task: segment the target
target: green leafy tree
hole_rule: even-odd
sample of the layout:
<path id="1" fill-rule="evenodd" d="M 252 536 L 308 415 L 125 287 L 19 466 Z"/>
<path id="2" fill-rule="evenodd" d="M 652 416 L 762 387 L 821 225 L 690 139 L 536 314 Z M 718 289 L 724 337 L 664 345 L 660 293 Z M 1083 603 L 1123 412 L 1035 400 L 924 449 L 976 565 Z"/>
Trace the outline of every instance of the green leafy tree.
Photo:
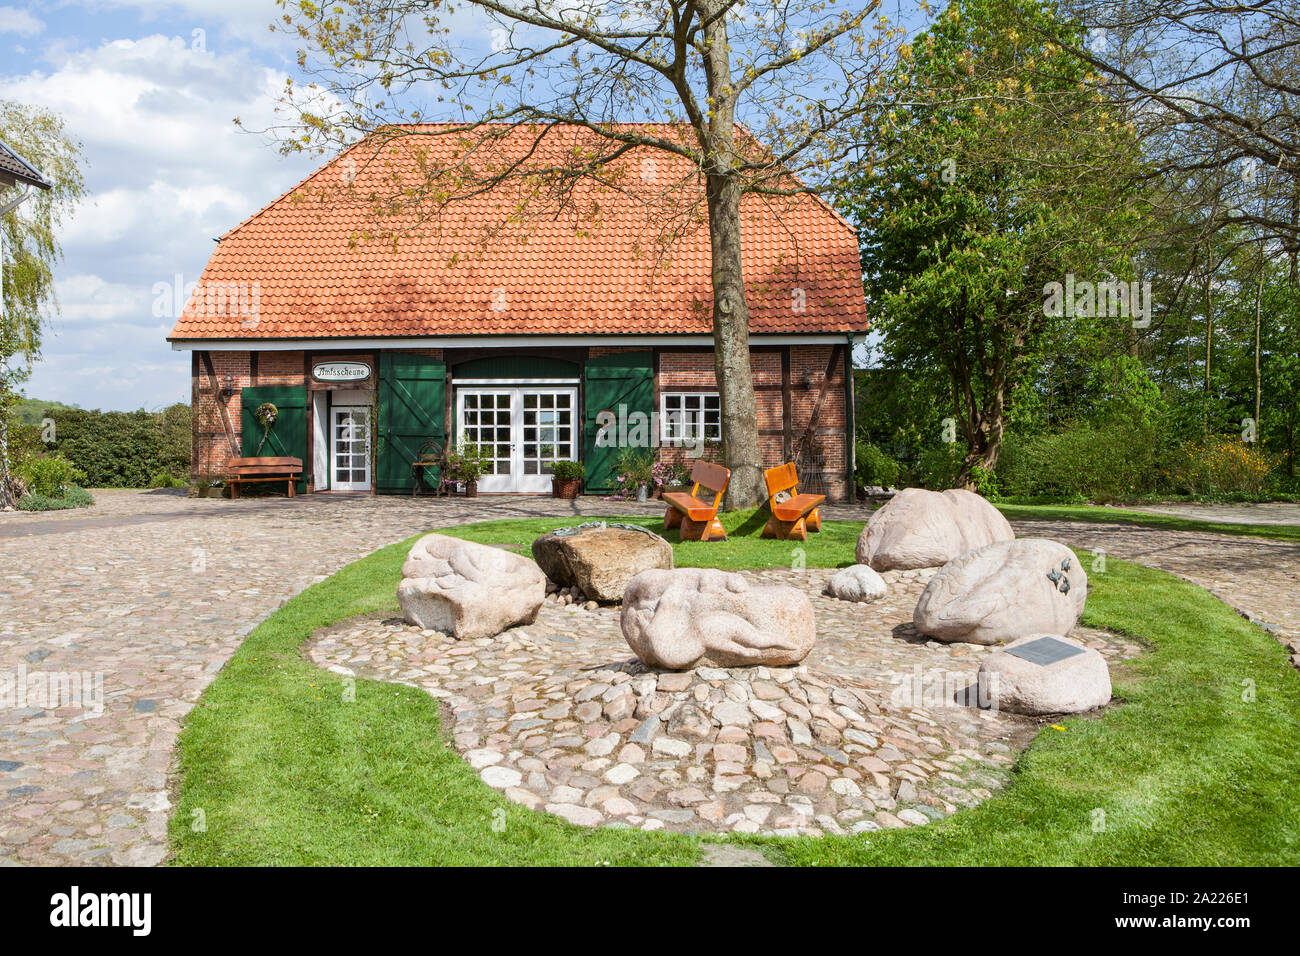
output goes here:
<path id="1" fill-rule="evenodd" d="M 863 167 L 839 201 L 860 227 L 865 283 L 886 366 L 920 377 L 937 368 L 945 373 L 954 434 L 966 443 L 953 482 L 969 488 L 996 466 L 1013 397 L 1029 376 L 1067 352 L 1093 353 L 1123 344 L 1131 318 L 1052 315 L 1046 301 L 1047 284 L 1133 278 L 1126 245 L 1141 219 L 1131 184 L 1139 159 L 1133 135 L 1090 81 L 1085 68 L 1059 48 L 1078 31 L 1032 0 L 958 0 L 910 48 L 910 63 L 896 75 L 894 105 L 877 118 L 883 161 Z"/>
<path id="2" fill-rule="evenodd" d="M 61 255 L 57 234 L 60 226 L 86 192 L 81 171 L 81 147 L 65 133 L 61 118 L 52 112 L 0 99 L 0 138 L 39 170 L 51 189 L 37 190 L 0 221 L 3 237 L 3 311 L 0 320 L 0 507 L 12 506 L 7 442 L 9 414 L 19 384 L 27 378 L 32 361 L 39 356 L 43 327 L 50 313 L 57 310 L 53 270 Z M 0 207 L 17 198 L 16 189 L 0 189 Z"/>

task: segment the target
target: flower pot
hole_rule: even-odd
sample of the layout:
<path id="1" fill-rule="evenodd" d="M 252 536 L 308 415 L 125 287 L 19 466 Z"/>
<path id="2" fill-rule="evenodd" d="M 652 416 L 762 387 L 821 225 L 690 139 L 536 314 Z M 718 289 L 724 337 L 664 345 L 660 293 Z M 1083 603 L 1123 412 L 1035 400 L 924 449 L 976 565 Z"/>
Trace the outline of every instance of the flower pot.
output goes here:
<path id="1" fill-rule="evenodd" d="M 580 494 L 583 480 L 579 479 L 562 480 L 553 478 L 552 483 L 552 496 L 555 498 L 574 499 Z"/>
<path id="2" fill-rule="evenodd" d="M 478 490 L 477 481 L 470 481 L 465 483 L 464 488 L 464 495 L 467 497 L 478 497 Z"/>

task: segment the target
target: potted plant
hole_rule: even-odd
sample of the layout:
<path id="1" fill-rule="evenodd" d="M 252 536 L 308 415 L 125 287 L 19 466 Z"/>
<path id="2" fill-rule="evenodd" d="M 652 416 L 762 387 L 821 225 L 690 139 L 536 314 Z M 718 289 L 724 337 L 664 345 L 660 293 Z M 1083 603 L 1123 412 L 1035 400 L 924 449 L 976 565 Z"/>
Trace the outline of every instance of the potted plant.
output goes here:
<path id="1" fill-rule="evenodd" d="M 642 453 L 629 449 L 624 449 L 615 460 L 617 491 L 614 497 L 618 499 L 634 498 L 638 501 L 647 501 L 650 486 L 654 483 L 654 458 L 652 453 Z"/>
<path id="2" fill-rule="evenodd" d="M 207 472 L 200 474 L 194 484 L 195 496 L 201 498 L 220 496 L 221 492 L 220 483 L 220 479 L 211 473 Z"/>
<path id="3" fill-rule="evenodd" d="M 477 496 L 477 480 L 487 471 L 487 457 L 478 444 L 461 444 L 448 451 L 448 478 L 464 487 L 464 494 L 468 497 Z"/>
<path id="4" fill-rule="evenodd" d="M 663 493 L 681 492 L 689 492 L 692 486 L 690 471 L 690 466 L 686 463 L 678 461 L 659 461 L 654 466 L 653 474 L 656 487 L 656 495 L 661 497 Z"/>
<path id="5" fill-rule="evenodd" d="M 585 474 L 585 467 L 580 461 L 561 460 L 551 463 L 552 481 L 552 497 L 571 499 L 576 498 L 581 491 L 582 481 Z"/>

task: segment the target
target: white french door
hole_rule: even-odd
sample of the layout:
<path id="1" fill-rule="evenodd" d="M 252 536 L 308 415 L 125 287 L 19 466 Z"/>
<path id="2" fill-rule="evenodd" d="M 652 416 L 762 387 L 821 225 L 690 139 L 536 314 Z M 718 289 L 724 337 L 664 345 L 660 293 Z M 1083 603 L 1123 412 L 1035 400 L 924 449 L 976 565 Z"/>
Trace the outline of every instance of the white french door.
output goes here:
<path id="1" fill-rule="evenodd" d="M 488 460 L 488 470 L 479 481 L 479 491 L 486 493 L 540 493 L 549 491 L 551 486 L 551 463 L 558 460 L 575 460 L 577 456 L 575 423 L 577 387 L 463 387 L 457 390 L 457 443 L 477 445 Z"/>
<path id="2" fill-rule="evenodd" d="M 370 462 L 370 408 L 366 406 L 334 406 L 330 412 L 330 486 L 332 490 L 347 491 L 369 491 L 371 487 Z"/>

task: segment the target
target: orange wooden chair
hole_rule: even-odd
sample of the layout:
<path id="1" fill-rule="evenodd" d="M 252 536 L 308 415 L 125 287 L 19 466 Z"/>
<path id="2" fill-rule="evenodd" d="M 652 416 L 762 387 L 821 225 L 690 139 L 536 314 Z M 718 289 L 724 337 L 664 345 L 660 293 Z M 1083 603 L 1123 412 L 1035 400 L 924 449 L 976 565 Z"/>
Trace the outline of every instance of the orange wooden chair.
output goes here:
<path id="1" fill-rule="evenodd" d="M 731 474 L 730 470 L 722 466 L 702 461 L 695 461 L 691 471 L 692 489 L 690 493 L 672 492 L 662 495 L 668 506 L 665 516 L 665 529 L 680 528 L 680 540 L 709 541 L 726 540 L 726 532 L 716 516 Z M 701 489 L 713 495 L 712 504 L 700 498 Z"/>
<path id="2" fill-rule="evenodd" d="M 772 515 L 763 530 L 762 537 L 767 538 L 807 540 L 807 531 L 819 532 L 821 528 L 819 507 L 826 502 L 826 495 L 802 494 L 798 493 L 798 476 L 793 462 L 764 471 L 764 480 L 769 496 L 769 506 Z"/>

